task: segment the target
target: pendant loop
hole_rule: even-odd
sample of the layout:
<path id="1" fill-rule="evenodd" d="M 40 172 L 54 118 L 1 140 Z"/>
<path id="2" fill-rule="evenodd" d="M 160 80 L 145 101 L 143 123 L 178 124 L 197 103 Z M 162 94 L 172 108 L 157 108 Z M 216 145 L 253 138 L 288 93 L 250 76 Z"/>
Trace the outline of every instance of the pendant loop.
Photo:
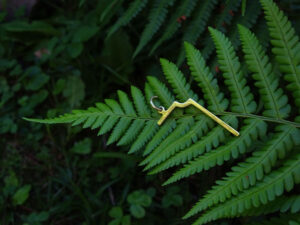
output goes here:
<path id="1" fill-rule="evenodd" d="M 165 110 L 163 106 L 158 106 L 160 107 L 155 106 L 154 102 L 153 101 L 154 98 L 158 98 L 158 96 L 152 96 L 150 100 L 150 103 L 153 108 L 160 112 L 162 111 L 166 111 Z"/>

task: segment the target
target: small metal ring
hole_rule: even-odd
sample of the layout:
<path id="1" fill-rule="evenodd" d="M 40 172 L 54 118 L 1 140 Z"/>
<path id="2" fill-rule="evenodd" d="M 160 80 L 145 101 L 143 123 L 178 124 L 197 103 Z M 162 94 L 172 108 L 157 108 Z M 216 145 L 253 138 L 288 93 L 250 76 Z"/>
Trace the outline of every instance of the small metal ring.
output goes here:
<path id="1" fill-rule="evenodd" d="M 156 98 L 158 98 L 158 96 L 152 96 L 150 100 L 150 103 L 153 108 L 159 111 L 164 111 L 165 110 L 163 106 L 158 106 L 160 107 L 155 106 L 154 102 L 153 104 L 153 99 Z"/>

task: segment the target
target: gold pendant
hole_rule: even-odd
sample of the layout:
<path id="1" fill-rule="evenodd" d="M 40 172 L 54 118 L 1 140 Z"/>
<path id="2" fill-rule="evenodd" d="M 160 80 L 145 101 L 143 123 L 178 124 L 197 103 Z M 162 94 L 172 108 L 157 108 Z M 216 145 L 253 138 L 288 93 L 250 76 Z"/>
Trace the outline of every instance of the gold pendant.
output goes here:
<path id="1" fill-rule="evenodd" d="M 188 107 L 186 106 L 192 105 L 194 106 L 204 113 L 230 132 L 234 135 L 237 136 L 239 136 L 239 132 L 237 131 L 218 117 L 205 108 L 195 101 L 193 99 L 189 98 L 186 102 L 182 103 L 175 101 L 174 101 L 170 107 L 166 110 L 162 106 L 158 107 L 153 103 L 153 99 L 158 97 L 156 96 L 152 96 L 150 102 L 151 106 L 155 109 L 161 114 L 162 114 L 161 118 L 157 121 L 158 125 L 161 125 L 165 120 L 171 113 L 176 107 L 183 108 Z"/>

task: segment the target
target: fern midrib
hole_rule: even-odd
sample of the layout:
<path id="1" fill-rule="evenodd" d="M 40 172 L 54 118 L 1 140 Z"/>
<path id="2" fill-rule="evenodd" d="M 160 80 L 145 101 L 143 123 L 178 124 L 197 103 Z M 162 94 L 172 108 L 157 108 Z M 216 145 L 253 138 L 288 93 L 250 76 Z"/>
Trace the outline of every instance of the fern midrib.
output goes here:
<path id="1" fill-rule="evenodd" d="M 277 123 L 282 124 L 288 125 L 296 127 L 300 127 L 300 123 L 290 121 L 282 119 L 278 119 L 270 117 L 261 116 L 247 113 L 237 113 L 231 112 L 224 111 L 220 112 L 211 112 L 217 115 L 228 115 L 245 118 L 249 118 L 261 120 L 269 122 Z M 175 116 L 174 116 L 169 119 L 177 119 L 182 118 L 188 116 L 196 116 L 203 113 L 198 111 L 194 113 L 196 114 L 187 114 Z"/>
<path id="2" fill-rule="evenodd" d="M 278 19 L 277 14 L 273 11 L 273 7 L 269 7 L 271 14 L 272 12 L 272 17 L 276 22 L 278 25 L 280 35 L 282 40 L 284 44 L 284 48 L 288 55 L 289 65 L 292 69 L 292 71 L 295 76 L 296 81 L 299 91 L 300 89 L 300 78 L 297 74 L 297 68 L 296 70 L 295 66 L 292 61 L 292 55 L 288 46 L 288 44 L 284 34 L 283 33 L 283 29 L 281 25 L 280 21 L 278 21 Z M 284 14 L 283 17 L 285 17 Z M 286 22 L 289 23 L 289 21 Z M 275 26 L 274 26 L 275 28 L 277 27 Z M 274 2 L 273 4 L 275 4 Z"/>
<path id="3" fill-rule="evenodd" d="M 76 118 L 74 119 L 85 117 L 96 116 L 94 115 L 99 116 L 104 115 L 109 117 L 112 116 L 123 118 L 125 118 L 137 120 L 158 120 L 157 118 L 147 117 L 140 117 L 134 116 L 123 114 L 115 114 L 103 112 L 91 112 L 93 113 L 88 113 L 72 115 L 72 116 L 65 117 L 65 119 Z M 53 118 L 56 119 L 64 119 L 63 117 L 61 118 L 57 117 L 59 118 Z M 53 119 L 48 119 L 51 120 Z"/>
<path id="4" fill-rule="evenodd" d="M 225 46 L 223 46 L 224 51 L 225 53 L 224 55 L 228 65 L 229 65 L 229 69 L 231 74 L 231 77 L 233 77 L 235 88 L 238 92 L 240 100 L 241 100 L 244 113 L 248 113 L 245 103 L 243 95 L 242 95 L 239 87 L 238 86 L 238 82 L 236 78 L 236 74 L 233 67 L 232 61 L 229 59 L 231 59 L 230 54 L 228 51 L 230 50 Z"/>
<path id="5" fill-rule="evenodd" d="M 250 171 L 258 165 L 262 163 L 268 155 L 269 155 L 274 152 L 272 151 L 266 151 L 264 155 L 264 157 L 260 157 L 260 160 L 252 164 L 250 168 L 249 166 L 247 169 L 237 176 L 236 177 L 235 175 L 231 181 L 232 182 L 228 182 L 224 185 L 222 185 L 222 190 L 220 187 L 219 190 L 217 192 L 213 192 L 214 195 L 218 195 L 219 193 L 223 191 L 224 188 L 229 188 L 226 186 L 230 186 L 235 182 L 242 177 L 246 176 L 248 173 Z M 285 134 L 278 140 L 274 143 L 267 147 L 270 148 L 271 146 L 275 146 L 278 144 L 276 143 L 281 143 L 282 140 L 286 138 L 285 137 L 289 135 L 291 130 L 294 128 L 290 127 L 289 130 L 284 132 Z M 208 200 L 209 198 L 207 199 L 202 199 L 204 200 Z M 274 150 L 275 148 L 271 149 Z M 243 188 L 244 190 L 246 189 L 244 188 Z"/>
<path id="6" fill-rule="evenodd" d="M 274 96 L 274 92 L 270 89 L 271 85 L 269 82 L 269 81 L 264 74 L 264 70 L 262 65 L 261 62 L 259 55 L 257 54 L 258 52 L 253 49 L 251 44 L 247 46 L 251 47 L 250 48 L 252 53 L 255 57 L 255 62 L 257 66 L 255 66 L 259 69 L 260 77 L 262 77 L 266 88 L 267 88 L 268 92 L 272 99 L 272 105 L 274 106 L 277 117 L 278 118 L 283 118 L 280 115 L 279 111 L 279 107 L 276 100 Z M 245 35 L 248 39 L 248 43 L 251 43 L 251 39 L 249 39 L 247 35 Z"/>

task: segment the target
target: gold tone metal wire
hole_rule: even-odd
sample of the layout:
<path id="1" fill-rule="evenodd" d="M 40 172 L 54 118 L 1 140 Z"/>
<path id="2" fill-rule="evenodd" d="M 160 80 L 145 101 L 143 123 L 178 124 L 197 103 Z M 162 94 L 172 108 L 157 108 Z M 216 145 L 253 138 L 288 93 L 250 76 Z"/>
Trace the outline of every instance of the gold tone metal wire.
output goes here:
<path id="1" fill-rule="evenodd" d="M 158 107 L 153 103 L 153 99 L 156 98 L 157 98 L 157 96 L 153 96 L 150 101 L 151 106 L 155 109 L 161 114 L 163 115 L 161 117 L 156 124 L 161 125 L 165 120 L 177 106 L 179 108 L 184 108 L 188 106 L 192 105 L 197 108 L 216 122 L 233 134 L 233 135 L 238 136 L 239 136 L 239 132 L 237 131 L 225 122 L 215 115 L 205 108 L 195 101 L 193 99 L 189 98 L 186 102 L 182 103 L 175 101 L 174 101 L 170 107 L 166 110 L 162 106 Z"/>

